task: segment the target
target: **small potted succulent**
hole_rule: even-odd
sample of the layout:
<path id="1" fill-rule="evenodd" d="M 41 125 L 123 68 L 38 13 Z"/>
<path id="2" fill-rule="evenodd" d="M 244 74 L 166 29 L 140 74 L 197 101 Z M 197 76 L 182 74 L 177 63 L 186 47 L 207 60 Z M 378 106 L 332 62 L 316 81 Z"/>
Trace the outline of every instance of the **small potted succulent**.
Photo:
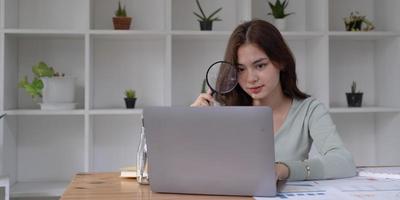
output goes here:
<path id="1" fill-rule="evenodd" d="M 55 71 L 52 67 L 48 66 L 45 62 L 40 62 L 31 68 L 35 76 L 31 82 L 28 81 L 28 77 L 26 76 L 18 83 L 18 87 L 25 89 L 26 92 L 31 95 L 34 101 L 37 101 L 37 97 L 42 99 L 42 101 L 40 104 L 42 110 L 55 110 L 74 109 L 76 104 L 74 103 L 75 91 L 75 77 L 68 77 L 63 73 L 61 74 Z"/>
<path id="2" fill-rule="evenodd" d="M 353 81 L 351 87 L 351 92 L 346 94 L 347 99 L 348 107 L 361 107 L 362 103 L 362 99 L 363 93 L 359 91 L 357 91 L 357 86 L 355 81 Z"/>
<path id="3" fill-rule="evenodd" d="M 270 15 L 272 15 L 275 19 L 275 26 L 279 29 L 277 30 L 284 31 L 286 28 L 286 17 L 292 14 L 293 14 L 293 12 L 289 13 L 285 13 L 285 10 L 288 5 L 288 0 L 284 0 L 281 2 L 280 0 L 276 0 L 274 4 L 268 1 L 269 6 L 271 10 L 271 12 L 267 14 Z"/>
<path id="4" fill-rule="evenodd" d="M 201 14 L 201 15 L 195 12 L 193 12 L 194 15 L 198 17 L 198 21 L 200 24 L 200 28 L 202 31 L 205 30 L 212 30 L 212 23 L 215 21 L 221 21 L 221 19 L 217 16 L 216 18 L 215 15 L 222 10 L 222 7 L 219 8 L 212 13 L 208 16 L 206 16 L 200 4 L 199 0 L 196 0 L 196 3 L 199 10 Z"/>
<path id="5" fill-rule="evenodd" d="M 366 16 L 362 16 L 358 13 L 360 12 L 354 11 L 356 12 L 351 12 L 349 17 L 345 17 L 344 19 L 345 27 L 346 31 L 370 31 L 374 29 L 375 27 L 372 22 L 366 19 Z M 365 25 L 365 27 L 362 26 Z"/>
<path id="6" fill-rule="evenodd" d="M 123 6 L 121 6 L 121 2 L 119 0 L 118 4 L 118 8 L 115 12 L 115 17 L 113 17 L 113 19 L 114 29 L 119 30 L 129 30 L 130 28 L 132 18 L 128 16 L 126 10 L 125 5 Z"/>
<path id="7" fill-rule="evenodd" d="M 135 108 L 136 96 L 136 91 L 131 89 L 126 89 L 124 93 L 125 93 L 125 98 L 124 98 L 126 106 L 126 108 Z"/>

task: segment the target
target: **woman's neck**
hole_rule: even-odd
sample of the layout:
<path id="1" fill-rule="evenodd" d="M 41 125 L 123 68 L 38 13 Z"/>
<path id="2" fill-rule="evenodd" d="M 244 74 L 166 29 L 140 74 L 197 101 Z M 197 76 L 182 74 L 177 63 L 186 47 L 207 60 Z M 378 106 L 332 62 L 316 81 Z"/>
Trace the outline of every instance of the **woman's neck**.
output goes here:
<path id="1" fill-rule="evenodd" d="M 253 100 L 253 105 L 256 106 L 267 106 L 271 107 L 273 111 L 278 111 L 287 108 L 287 105 L 290 104 L 292 99 L 284 95 L 280 85 L 273 91 L 272 91 L 270 95 L 269 95 L 265 98 L 257 100 Z"/>

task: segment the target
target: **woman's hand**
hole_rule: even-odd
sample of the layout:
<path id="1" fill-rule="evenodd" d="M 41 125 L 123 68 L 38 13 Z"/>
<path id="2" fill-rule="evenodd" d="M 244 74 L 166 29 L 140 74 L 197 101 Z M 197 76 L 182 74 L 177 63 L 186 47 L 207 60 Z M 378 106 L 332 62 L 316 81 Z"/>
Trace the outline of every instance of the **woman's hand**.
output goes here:
<path id="1" fill-rule="evenodd" d="M 199 107 L 212 106 L 214 101 L 214 99 L 211 95 L 211 90 L 208 90 L 207 93 L 201 93 L 197 98 L 191 105 L 191 107 Z"/>
<path id="2" fill-rule="evenodd" d="M 275 162 L 275 169 L 277 177 L 277 180 L 286 180 L 289 176 L 289 167 L 288 169 L 287 165 L 277 162 L 276 164 Z"/>

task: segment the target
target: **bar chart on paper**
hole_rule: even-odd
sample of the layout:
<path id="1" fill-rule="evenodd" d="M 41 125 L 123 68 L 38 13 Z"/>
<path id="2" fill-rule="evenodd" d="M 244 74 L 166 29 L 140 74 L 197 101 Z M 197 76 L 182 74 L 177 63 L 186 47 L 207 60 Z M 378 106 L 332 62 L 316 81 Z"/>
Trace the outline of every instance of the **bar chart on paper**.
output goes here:
<path id="1" fill-rule="evenodd" d="M 347 200 L 352 199 L 351 196 L 335 188 L 329 187 L 319 187 L 312 184 L 299 183 L 287 183 L 282 190 L 282 192 L 277 193 L 276 197 L 254 197 L 255 200 L 269 200 L 288 199 L 288 200 L 292 199 L 301 200 L 305 199 L 310 200 L 318 200 L 322 199 L 327 200 L 336 200 L 338 199 L 343 200 Z"/>

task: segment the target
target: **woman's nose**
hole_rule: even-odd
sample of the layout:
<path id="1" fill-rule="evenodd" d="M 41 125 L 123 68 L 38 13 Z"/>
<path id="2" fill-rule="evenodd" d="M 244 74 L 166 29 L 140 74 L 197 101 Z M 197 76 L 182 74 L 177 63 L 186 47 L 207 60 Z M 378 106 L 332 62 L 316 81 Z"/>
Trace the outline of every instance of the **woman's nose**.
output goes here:
<path id="1" fill-rule="evenodd" d="M 248 77 L 248 82 L 253 83 L 257 82 L 259 78 L 258 77 L 258 76 L 255 72 L 254 70 L 250 70 L 248 71 L 248 75 L 247 79 Z"/>

